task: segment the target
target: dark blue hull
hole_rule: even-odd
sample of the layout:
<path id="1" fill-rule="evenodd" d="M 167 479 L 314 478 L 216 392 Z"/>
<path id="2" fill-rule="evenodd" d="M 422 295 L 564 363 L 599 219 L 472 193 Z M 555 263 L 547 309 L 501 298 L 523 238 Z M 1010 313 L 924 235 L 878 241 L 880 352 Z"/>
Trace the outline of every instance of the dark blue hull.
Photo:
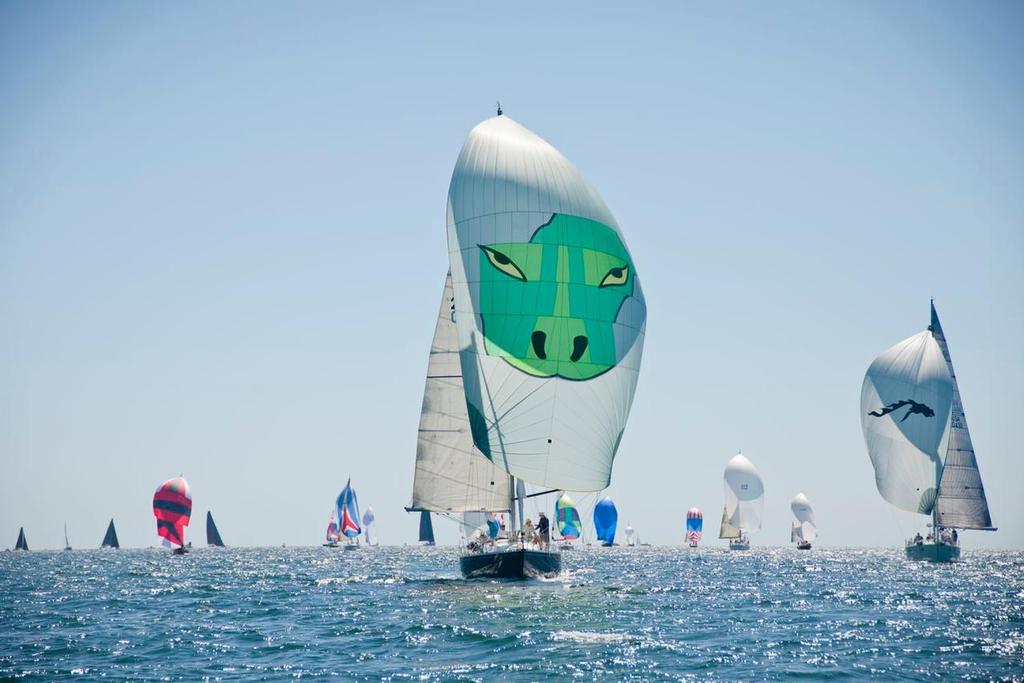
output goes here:
<path id="1" fill-rule="evenodd" d="M 463 576 L 467 578 L 496 578 L 519 579 L 545 577 L 552 577 L 558 575 L 561 569 L 561 560 L 559 551 L 550 551 L 518 549 L 514 550 L 501 551 L 464 555 L 460 558 L 460 566 Z"/>
<path id="2" fill-rule="evenodd" d="M 911 543 L 906 546 L 906 555 L 909 560 L 916 561 L 943 562 L 954 562 L 960 560 L 960 547 L 943 544 L 927 543 L 915 544 Z"/>

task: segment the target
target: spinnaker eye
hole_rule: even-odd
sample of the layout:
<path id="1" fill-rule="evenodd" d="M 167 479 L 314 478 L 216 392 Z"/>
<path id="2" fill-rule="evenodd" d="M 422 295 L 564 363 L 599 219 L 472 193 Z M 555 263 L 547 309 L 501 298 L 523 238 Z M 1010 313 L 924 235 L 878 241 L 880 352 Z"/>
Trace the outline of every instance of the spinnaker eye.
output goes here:
<path id="1" fill-rule="evenodd" d="M 480 248 L 483 250 L 492 266 L 507 275 L 516 279 L 523 281 L 527 279 L 519 267 L 506 255 L 488 246 L 480 245 Z"/>
<path id="2" fill-rule="evenodd" d="M 615 267 L 609 270 L 600 283 L 598 287 L 619 286 L 626 284 L 628 277 L 628 266 Z"/>

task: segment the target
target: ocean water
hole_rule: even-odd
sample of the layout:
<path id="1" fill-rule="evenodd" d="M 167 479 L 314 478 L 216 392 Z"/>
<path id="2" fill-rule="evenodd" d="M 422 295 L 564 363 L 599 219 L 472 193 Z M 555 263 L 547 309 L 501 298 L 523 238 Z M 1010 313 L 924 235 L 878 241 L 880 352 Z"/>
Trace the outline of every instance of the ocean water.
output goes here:
<path id="1" fill-rule="evenodd" d="M 236 680 L 335 677 L 345 680 L 433 681 L 638 680 L 939 680 L 1024 680 L 1024 552 L 965 551 L 963 563 L 942 566 L 906 562 L 900 550 L 760 549 L 735 554 L 718 548 L 582 548 L 564 553 L 565 576 L 549 581 L 502 582 L 460 579 L 455 548 L 377 548 L 348 552 L 319 548 L 199 549 L 181 558 L 159 550 L 0 553 L 0 678 L 31 679 Z"/>

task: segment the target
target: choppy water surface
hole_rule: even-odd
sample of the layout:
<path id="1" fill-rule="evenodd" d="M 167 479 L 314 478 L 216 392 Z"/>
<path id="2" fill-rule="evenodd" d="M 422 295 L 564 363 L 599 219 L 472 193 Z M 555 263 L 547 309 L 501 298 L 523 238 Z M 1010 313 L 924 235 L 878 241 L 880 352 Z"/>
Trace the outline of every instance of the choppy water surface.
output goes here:
<path id="1" fill-rule="evenodd" d="M 161 550 L 0 553 L 0 677 L 214 680 L 327 676 L 366 680 L 748 680 L 868 678 L 1011 680 L 1024 679 L 1024 553 L 965 551 L 964 561 L 953 567 L 908 563 L 897 550 L 816 550 L 764 549 L 738 554 L 717 549 L 651 548 L 579 549 L 565 553 L 566 575 L 558 580 L 519 582 L 466 581 L 459 578 L 455 549 L 379 548 L 347 553 L 325 548 L 199 550 L 180 558 Z"/>

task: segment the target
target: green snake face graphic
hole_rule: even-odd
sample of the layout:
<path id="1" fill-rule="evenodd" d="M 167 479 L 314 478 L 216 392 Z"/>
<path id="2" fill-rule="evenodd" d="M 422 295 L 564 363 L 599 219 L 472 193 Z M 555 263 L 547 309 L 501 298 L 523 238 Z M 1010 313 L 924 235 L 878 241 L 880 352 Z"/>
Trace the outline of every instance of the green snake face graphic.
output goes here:
<path id="1" fill-rule="evenodd" d="M 633 294 L 635 278 L 632 262 L 616 231 L 602 223 L 575 216 L 556 214 L 536 231 L 529 242 L 480 245 L 480 311 L 487 355 L 503 357 L 510 364 L 528 374 L 540 377 L 556 376 L 573 380 L 588 380 L 614 367 L 625 351 L 616 349 L 614 324 L 624 301 Z"/>

